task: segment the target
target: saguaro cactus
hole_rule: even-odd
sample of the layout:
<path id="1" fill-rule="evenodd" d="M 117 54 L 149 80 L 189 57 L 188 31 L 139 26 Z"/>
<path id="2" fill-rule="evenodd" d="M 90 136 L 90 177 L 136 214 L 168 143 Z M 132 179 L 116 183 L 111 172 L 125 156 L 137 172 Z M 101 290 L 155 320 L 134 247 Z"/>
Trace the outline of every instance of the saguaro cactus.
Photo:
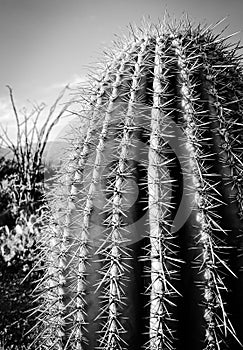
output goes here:
<path id="1" fill-rule="evenodd" d="M 45 274 L 41 282 L 40 305 L 40 333 L 39 348 L 44 349 L 93 349 L 151 349 L 240 349 L 242 341 L 243 314 L 242 235 L 243 202 L 242 181 L 242 145 L 243 77 L 237 45 L 227 43 L 227 38 L 213 33 L 214 27 L 192 26 L 188 20 L 175 24 L 167 23 L 145 26 L 141 29 L 134 29 L 125 43 L 119 43 L 107 61 L 103 72 L 91 81 L 90 89 L 83 89 L 79 95 L 87 102 L 80 114 L 86 122 L 81 132 L 77 132 L 75 143 L 57 182 L 50 201 L 51 213 L 45 235 L 42 239 Z"/>

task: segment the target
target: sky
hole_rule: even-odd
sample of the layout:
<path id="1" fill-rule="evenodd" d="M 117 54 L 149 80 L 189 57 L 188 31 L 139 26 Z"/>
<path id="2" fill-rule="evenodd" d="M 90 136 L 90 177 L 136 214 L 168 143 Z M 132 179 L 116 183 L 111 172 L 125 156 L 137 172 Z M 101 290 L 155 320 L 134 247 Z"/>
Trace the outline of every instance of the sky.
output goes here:
<path id="1" fill-rule="evenodd" d="M 111 46 L 116 34 L 120 35 L 127 33 L 129 23 L 141 23 L 143 16 L 150 17 L 152 22 L 158 23 L 158 18 L 162 18 L 166 9 L 172 15 L 179 18 L 185 11 L 194 22 L 213 23 L 228 15 L 224 25 L 229 24 L 229 28 L 225 33 L 241 32 L 235 37 L 235 41 L 241 40 L 243 43 L 243 0 L 105 0 L 0 0 L 0 112 L 0 124 L 5 127 L 7 123 L 10 136 L 14 133 L 14 120 L 11 115 L 10 111 L 8 91 L 5 86 L 9 84 L 13 89 L 17 107 L 21 108 L 28 105 L 29 101 L 45 102 L 49 105 L 54 101 L 62 88 L 68 83 L 83 81 L 87 75 L 89 66 L 94 66 L 96 61 L 102 56 L 102 50 Z"/>

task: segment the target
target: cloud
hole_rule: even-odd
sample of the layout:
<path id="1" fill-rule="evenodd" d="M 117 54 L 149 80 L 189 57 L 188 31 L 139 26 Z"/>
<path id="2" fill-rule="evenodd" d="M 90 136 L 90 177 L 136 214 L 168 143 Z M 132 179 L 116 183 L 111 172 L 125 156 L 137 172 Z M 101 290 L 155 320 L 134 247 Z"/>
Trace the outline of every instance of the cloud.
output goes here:
<path id="1" fill-rule="evenodd" d="M 0 98 L 0 119 L 1 121 L 3 117 L 7 115 L 5 114 L 9 114 L 10 106 L 10 102 L 5 98 Z"/>
<path id="2" fill-rule="evenodd" d="M 9 103 L 7 101 L 5 98 L 0 98 L 0 112 L 1 112 L 7 108 Z"/>
<path id="3" fill-rule="evenodd" d="M 44 88 L 50 90 L 60 90 L 64 88 L 64 87 L 68 85 L 73 88 L 77 87 L 80 84 L 87 82 L 87 78 L 84 76 L 79 76 L 78 74 L 74 74 L 70 79 L 71 80 L 67 80 L 60 82 L 56 82 L 52 84 L 48 87 Z"/>
<path id="4" fill-rule="evenodd" d="M 7 141 L 6 138 L 5 131 L 7 135 L 11 140 L 14 140 L 16 136 L 16 122 L 13 114 L 12 109 L 10 102 L 7 98 L 1 97 L 0 100 L 0 134 L 2 138 L 0 141 L 0 145 L 6 146 L 5 141 Z"/>
<path id="5" fill-rule="evenodd" d="M 6 128 L 7 125 L 10 126 L 14 124 L 15 122 L 14 116 L 13 114 L 12 107 L 9 100 L 6 98 L 2 97 L 1 99 L 0 97 L 0 125 L 1 127 Z"/>

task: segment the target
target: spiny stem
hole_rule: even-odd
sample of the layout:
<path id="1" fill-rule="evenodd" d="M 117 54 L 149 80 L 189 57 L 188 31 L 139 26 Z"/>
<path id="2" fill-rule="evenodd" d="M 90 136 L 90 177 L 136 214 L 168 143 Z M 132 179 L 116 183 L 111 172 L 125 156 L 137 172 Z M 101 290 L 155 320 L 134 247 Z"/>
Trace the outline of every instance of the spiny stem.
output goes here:
<path id="1" fill-rule="evenodd" d="M 124 51 L 120 59 L 120 65 L 116 75 L 111 94 L 109 98 L 108 106 L 105 114 L 102 128 L 96 149 L 96 154 L 94 163 L 94 167 L 84 209 L 83 222 L 83 227 L 81 233 L 80 251 L 78 267 L 79 275 L 77 287 L 77 304 L 78 308 L 77 317 L 77 328 L 78 330 L 75 335 L 76 339 L 76 350 L 82 350 L 82 335 L 80 331 L 81 327 L 80 320 L 83 322 L 84 318 L 81 312 L 84 306 L 84 301 L 82 295 L 84 291 L 84 284 L 85 279 L 87 254 L 88 253 L 87 246 L 89 235 L 89 225 L 91 212 L 94 205 L 94 196 L 100 181 L 101 173 L 101 169 L 103 165 L 103 160 L 105 143 L 108 133 L 108 126 L 115 109 L 115 102 L 119 96 L 119 88 L 121 84 L 121 79 L 125 72 L 126 66 L 130 57 L 131 52 L 135 49 L 133 45 L 128 52 Z"/>
<path id="2" fill-rule="evenodd" d="M 40 283 L 45 300 L 40 308 L 43 328 L 41 349 L 78 350 L 121 350 L 143 347 L 148 350 L 172 350 L 176 348 L 178 335 L 181 346 L 191 343 L 206 350 L 220 350 L 226 342 L 236 341 L 231 336 L 237 338 L 227 312 L 232 310 L 232 319 L 240 318 L 234 302 L 225 304 L 224 292 L 231 288 L 230 277 L 221 272 L 222 267 L 229 273 L 234 274 L 227 265 L 228 259 L 240 278 L 233 286 L 229 296 L 238 294 L 242 287 L 242 278 L 239 274 L 242 262 L 239 256 L 227 258 L 222 254 L 229 249 L 228 241 L 236 240 L 242 229 L 243 196 L 242 187 L 242 148 L 240 135 L 242 130 L 242 95 L 243 77 L 238 58 L 232 57 L 220 36 L 214 36 L 209 27 L 194 29 L 189 21 L 185 19 L 155 26 L 149 25 L 133 30 L 128 44 L 124 46 L 118 43 L 114 52 L 108 52 L 109 60 L 102 76 L 91 76 L 90 89 L 79 91 L 78 95 L 86 103 L 79 115 L 89 122 L 77 136 L 76 144 L 72 146 L 72 154 L 63 168 L 59 180 L 53 192 L 51 216 L 58 215 L 57 227 L 50 227 L 43 246 L 52 241 L 44 255 L 47 272 Z M 182 202 L 190 212 L 180 226 L 178 235 L 174 231 L 178 214 L 182 213 Z M 226 210 L 224 200 L 230 203 L 228 210 L 232 221 L 228 224 L 221 214 Z M 178 289 L 185 293 L 181 302 Z M 185 260 L 185 269 L 181 265 L 181 257 Z M 140 256 L 145 249 L 145 257 Z M 221 177 L 222 181 L 214 180 Z"/>
<path id="3" fill-rule="evenodd" d="M 108 313 L 107 320 L 103 328 L 104 335 L 100 341 L 100 346 L 105 349 L 122 349 L 124 342 L 121 334 L 125 332 L 120 319 L 120 310 L 123 305 L 124 294 L 123 289 L 124 271 L 127 267 L 123 259 L 127 259 L 124 255 L 124 248 L 122 248 L 123 241 L 122 214 L 122 207 L 124 187 L 126 177 L 130 175 L 127 169 L 127 164 L 128 153 L 132 138 L 132 131 L 134 122 L 135 106 L 137 99 L 137 93 L 142 72 L 142 66 L 148 43 L 147 37 L 142 44 L 137 59 L 133 75 L 127 112 L 125 118 L 123 135 L 120 146 L 120 153 L 118 163 L 115 172 L 115 178 L 113 192 L 113 196 L 111 199 L 111 213 L 108 219 L 111 232 L 108 237 L 108 246 L 104 248 L 102 254 L 106 255 L 109 261 L 105 268 L 108 269 L 102 282 L 109 284 L 109 291 L 107 297 L 108 301 L 107 305 Z"/>
<path id="4" fill-rule="evenodd" d="M 166 38 L 158 36 L 156 39 L 154 68 L 153 91 L 153 104 L 151 118 L 151 128 L 150 143 L 148 157 L 149 161 L 148 170 L 149 217 L 150 239 L 151 280 L 150 293 L 150 342 L 149 349 L 155 350 L 164 349 L 172 349 L 173 336 L 170 331 L 170 327 L 168 323 L 170 316 L 167 305 L 171 305 L 170 298 L 176 292 L 171 283 L 171 278 L 173 273 L 168 266 L 169 260 L 171 239 L 170 226 L 168 219 L 170 200 L 167 195 L 168 189 L 164 182 L 167 182 L 170 186 L 169 173 L 166 167 L 167 160 L 163 152 L 163 148 L 166 144 L 166 141 L 161 145 L 161 135 L 166 135 L 165 129 L 169 126 L 167 125 L 168 119 L 162 105 L 166 102 L 164 95 L 166 95 L 168 83 L 167 83 L 169 68 L 162 68 L 168 66 L 166 61 L 170 59 L 165 52 Z"/>
<path id="5" fill-rule="evenodd" d="M 241 159 L 241 145 L 239 137 L 235 138 L 232 131 L 234 124 L 238 131 L 243 125 L 239 116 L 235 115 L 235 111 L 231 110 L 230 107 L 224 106 L 220 101 L 221 99 L 215 85 L 214 78 L 218 71 L 212 68 L 211 70 L 207 64 L 207 88 L 210 98 L 209 102 L 213 117 L 214 123 L 213 121 L 214 126 L 213 131 L 216 137 L 221 139 L 220 146 L 220 155 L 226 163 L 223 170 L 223 177 L 228 180 L 228 184 L 232 183 L 231 195 L 234 197 L 238 207 L 239 218 L 243 220 L 243 192 L 242 185 L 243 163 Z M 239 99 L 235 96 L 235 103 Z"/>
<path id="6" fill-rule="evenodd" d="M 220 327 L 225 328 L 225 334 L 228 329 L 233 334 L 235 333 L 228 318 L 224 306 L 224 302 L 222 299 L 221 290 L 226 288 L 219 274 L 217 267 L 222 263 L 216 254 L 217 246 L 213 235 L 214 231 L 220 231 L 225 234 L 224 230 L 220 226 L 213 217 L 214 215 L 213 209 L 217 207 L 217 198 L 218 194 L 214 186 L 209 184 L 204 174 L 206 173 L 205 161 L 201 157 L 201 149 L 197 146 L 199 139 L 197 133 L 198 126 L 195 106 L 193 102 L 195 98 L 193 94 L 193 85 L 190 78 L 190 70 L 187 63 L 185 53 L 180 39 L 174 38 L 172 45 L 174 46 L 175 52 L 178 59 L 179 76 L 181 97 L 182 98 L 181 105 L 185 126 L 185 131 L 188 141 L 188 148 L 191 159 L 193 176 L 193 180 L 196 189 L 195 198 L 198 210 L 196 219 L 200 228 L 200 237 L 198 243 L 202 245 L 202 255 L 201 253 L 202 264 L 200 269 L 204 271 L 204 305 L 205 303 L 204 317 L 206 324 L 205 336 L 206 338 L 206 344 L 205 349 L 219 349 L 221 341 L 219 334 Z M 222 316 L 222 320 L 218 315 L 220 309 Z M 200 142 L 203 144 L 203 137 Z"/>

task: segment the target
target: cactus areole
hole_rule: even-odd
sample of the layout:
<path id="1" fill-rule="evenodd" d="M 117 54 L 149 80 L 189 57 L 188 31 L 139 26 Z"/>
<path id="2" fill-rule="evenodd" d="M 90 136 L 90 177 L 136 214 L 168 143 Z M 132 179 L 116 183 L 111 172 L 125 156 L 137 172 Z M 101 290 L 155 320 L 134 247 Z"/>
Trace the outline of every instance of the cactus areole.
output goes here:
<path id="1" fill-rule="evenodd" d="M 92 78 L 89 88 L 79 90 L 79 97 L 85 101 L 85 108 L 79 113 L 86 126 L 82 129 L 82 121 L 69 157 L 64 165 L 50 201 L 51 213 L 45 235 L 42 239 L 45 273 L 40 285 L 40 336 L 37 340 L 40 349 L 104 350 L 137 349 L 160 350 L 185 349 L 202 350 L 241 349 L 243 340 L 243 240 L 242 236 L 243 200 L 242 178 L 243 164 L 242 150 L 243 76 L 237 45 L 228 43 L 228 39 L 214 33 L 215 27 L 193 26 L 188 20 L 177 23 L 150 24 L 132 31 L 128 39 L 117 43 L 98 78 Z"/>

